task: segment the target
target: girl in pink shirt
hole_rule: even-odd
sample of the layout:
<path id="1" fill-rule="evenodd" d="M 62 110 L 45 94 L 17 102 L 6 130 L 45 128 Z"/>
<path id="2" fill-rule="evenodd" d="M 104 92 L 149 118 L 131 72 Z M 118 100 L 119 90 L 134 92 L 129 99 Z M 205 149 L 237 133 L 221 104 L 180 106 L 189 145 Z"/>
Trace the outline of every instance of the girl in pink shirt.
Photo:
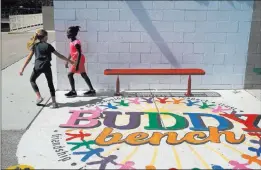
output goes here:
<path id="1" fill-rule="evenodd" d="M 70 46 L 70 54 L 68 59 L 73 58 L 71 59 L 77 63 L 75 65 L 71 65 L 69 71 L 68 76 L 71 87 L 71 91 L 65 94 L 65 96 L 69 97 L 73 97 L 77 96 L 77 93 L 75 89 L 75 82 L 73 76 L 75 73 L 80 74 L 87 84 L 90 90 L 84 93 L 84 95 L 95 95 L 96 93 L 89 78 L 86 73 L 85 66 L 85 57 L 82 53 L 81 46 L 81 42 L 76 37 L 78 33 L 80 27 L 78 26 L 70 26 L 67 31 L 67 35 L 68 39 L 71 39 Z M 68 61 L 66 64 L 66 68 L 68 68 Z"/>

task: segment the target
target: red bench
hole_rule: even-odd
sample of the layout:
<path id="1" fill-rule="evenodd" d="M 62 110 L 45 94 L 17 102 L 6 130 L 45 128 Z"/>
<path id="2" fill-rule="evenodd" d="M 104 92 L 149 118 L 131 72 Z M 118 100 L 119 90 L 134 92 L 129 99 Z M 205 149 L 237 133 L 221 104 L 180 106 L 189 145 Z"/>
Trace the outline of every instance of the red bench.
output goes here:
<path id="1" fill-rule="evenodd" d="M 108 69 L 104 70 L 104 75 L 117 75 L 116 86 L 116 90 L 115 95 L 117 96 L 121 95 L 120 92 L 120 86 L 119 75 L 188 75 L 188 84 L 187 91 L 185 95 L 188 96 L 192 96 L 191 89 L 191 75 L 205 75 L 205 71 L 201 69 L 194 68 L 186 69 L 182 68 L 184 69 Z"/>

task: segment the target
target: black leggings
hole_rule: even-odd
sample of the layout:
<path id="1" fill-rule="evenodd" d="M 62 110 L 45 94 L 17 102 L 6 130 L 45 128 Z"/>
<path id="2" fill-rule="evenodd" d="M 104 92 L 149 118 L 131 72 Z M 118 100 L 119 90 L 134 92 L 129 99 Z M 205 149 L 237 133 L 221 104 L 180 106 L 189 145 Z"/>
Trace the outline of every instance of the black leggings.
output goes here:
<path id="1" fill-rule="evenodd" d="M 86 72 L 82 73 L 81 74 L 82 78 L 84 79 L 88 86 L 90 90 L 94 90 L 94 89 L 89 78 L 86 73 Z M 75 88 L 75 82 L 73 77 L 74 73 L 70 72 L 69 74 L 68 72 L 69 83 L 70 81 L 71 89 L 72 91 L 76 91 Z"/>
<path id="2" fill-rule="evenodd" d="M 30 80 L 32 87 L 35 92 L 39 92 L 39 89 L 36 83 L 36 79 L 43 73 L 44 73 L 47 80 L 48 85 L 51 95 L 51 97 L 55 97 L 55 89 L 53 84 L 53 80 L 51 67 L 48 67 L 40 70 L 36 70 L 34 69 L 31 75 Z"/>

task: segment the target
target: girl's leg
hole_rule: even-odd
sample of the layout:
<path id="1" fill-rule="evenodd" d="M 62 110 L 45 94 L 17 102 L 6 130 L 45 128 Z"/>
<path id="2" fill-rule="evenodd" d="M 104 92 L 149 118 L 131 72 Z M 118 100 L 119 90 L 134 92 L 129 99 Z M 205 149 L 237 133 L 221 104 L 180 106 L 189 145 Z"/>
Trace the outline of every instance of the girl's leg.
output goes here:
<path id="1" fill-rule="evenodd" d="M 68 76 L 69 82 L 71 86 L 71 91 L 76 91 L 75 88 L 75 83 L 73 75 L 74 77 L 74 73 L 70 72 L 69 71 Z"/>
<path id="2" fill-rule="evenodd" d="M 36 103 L 39 104 L 43 101 L 43 97 L 42 99 L 40 92 L 39 91 L 39 89 L 36 83 L 36 79 L 40 76 L 42 72 L 38 71 L 34 69 L 31 75 L 30 80 L 31 85 L 37 96 L 37 100 Z"/>
<path id="3" fill-rule="evenodd" d="M 52 98 L 52 103 L 51 108 L 58 108 L 58 105 L 56 101 L 56 97 L 54 96 L 50 97 Z"/>
<path id="4" fill-rule="evenodd" d="M 75 88 L 75 82 L 73 77 L 74 73 L 73 72 L 69 72 L 68 75 L 69 82 L 71 86 L 71 91 L 65 94 L 65 96 L 70 97 L 78 96 L 77 95 Z"/>
<path id="5" fill-rule="evenodd" d="M 53 82 L 52 71 L 50 66 L 48 69 L 47 67 L 44 71 L 45 76 L 47 80 L 48 85 L 50 92 L 52 100 L 52 108 L 57 108 L 58 106 L 57 102 L 56 101 L 55 94 L 55 90 Z"/>
<path id="6" fill-rule="evenodd" d="M 87 75 L 86 72 L 82 72 L 84 73 L 81 73 L 82 78 L 84 79 L 88 86 L 90 90 L 87 92 L 83 94 L 85 95 L 95 94 L 96 93 L 93 87 L 90 79 Z"/>

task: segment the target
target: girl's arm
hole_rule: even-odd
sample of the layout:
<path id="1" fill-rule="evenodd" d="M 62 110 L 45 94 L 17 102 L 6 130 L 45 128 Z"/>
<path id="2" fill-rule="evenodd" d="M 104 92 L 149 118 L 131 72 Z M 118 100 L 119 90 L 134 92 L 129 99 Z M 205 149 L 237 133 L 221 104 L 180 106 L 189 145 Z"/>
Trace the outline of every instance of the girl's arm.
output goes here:
<path id="1" fill-rule="evenodd" d="M 20 73 L 21 75 L 28 64 L 31 60 L 34 53 L 34 52 L 35 51 L 31 50 L 27 57 L 25 62 Z"/>
<path id="2" fill-rule="evenodd" d="M 70 60 L 71 59 L 71 55 L 69 53 L 68 59 Z M 68 60 L 67 63 L 68 65 Z"/>
<path id="3" fill-rule="evenodd" d="M 68 67 L 68 61 L 66 61 L 65 66 L 67 69 Z M 70 60 L 71 59 L 71 55 L 69 53 L 68 59 Z"/>
<path id="4" fill-rule="evenodd" d="M 59 58 L 68 62 L 72 64 L 74 64 L 74 62 L 64 56 L 58 52 L 56 51 L 52 52 Z"/>
<path id="5" fill-rule="evenodd" d="M 82 53 L 81 55 L 81 46 L 78 44 L 75 45 L 75 46 L 77 50 L 78 54 L 77 60 L 76 63 L 76 71 L 78 71 L 80 61 Z"/>

